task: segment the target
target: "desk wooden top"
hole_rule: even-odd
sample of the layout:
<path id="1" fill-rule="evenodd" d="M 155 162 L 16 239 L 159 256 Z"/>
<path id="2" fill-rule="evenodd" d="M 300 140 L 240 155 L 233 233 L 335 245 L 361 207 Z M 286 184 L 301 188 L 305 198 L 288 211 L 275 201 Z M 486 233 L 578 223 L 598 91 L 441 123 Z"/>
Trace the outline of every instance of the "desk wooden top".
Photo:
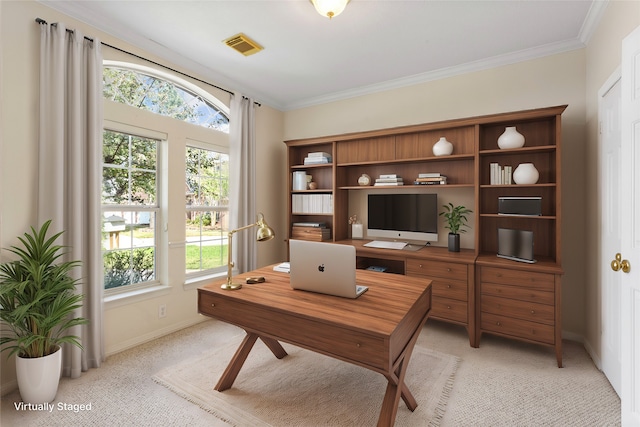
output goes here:
<path id="1" fill-rule="evenodd" d="M 235 281 L 242 283 L 249 276 L 264 276 L 267 282 L 251 285 L 245 284 L 240 290 L 224 290 L 219 287 L 225 281 L 220 281 L 198 288 L 198 312 L 203 314 L 233 324 L 260 336 L 286 342 L 369 368 L 385 374 L 393 372 L 397 362 L 402 359 L 409 343 L 424 323 L 431 307 L 431 280 L 395 274 L 356 270 L 357 283 L 370 288 L 356 300 L 292 289 L 289 280 L 289 273 L 273 272 L 273 265 L 235 276 Z"/>
<path id="2" fill-rule="evenodd" d="M 430 293 L 431 280 L 394 274 L 357 270 L 356 275 L 357 284 L 370 287 L 366 292 L 356 299 L 345 298 L 298 290 L 294 290 L 290 287 L 289 274 L 273 271 L 273 266 L 268 266 L 250 272 L 234 276 L 234 282 L 243 283 L 242 288 L 234 291 L 222 290 L 220 286 L 224 280 L 200 287 L 199 292 L 215 294 L 223 298 L 267 306 L 274 311 L 279 311 L 333 324 L 337 324 L 389 337 L 398 325 L 425 294 Z M 252 276 L 265 276 L 266 282 L 257 284 L 244 284 L 246 278 Z"/>

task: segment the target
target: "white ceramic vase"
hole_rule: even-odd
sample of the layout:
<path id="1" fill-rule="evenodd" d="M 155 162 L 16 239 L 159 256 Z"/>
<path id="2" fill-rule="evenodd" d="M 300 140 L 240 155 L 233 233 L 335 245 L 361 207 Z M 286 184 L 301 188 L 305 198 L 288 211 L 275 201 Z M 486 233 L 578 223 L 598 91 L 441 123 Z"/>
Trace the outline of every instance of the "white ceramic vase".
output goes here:
<path id="1" fill-rule="evenodd" d="M 359 223 L 357 224 L 352 224 L 352 239 L 362 239 L 363 237 L 363 224 Z"/>
<path id="2" fill-rule="evenodd" d="M 516 184 L 534 184 L 538 182 L 539 176 L 539 172 L 532 163 L 522 163 L 514 170 L 512 175 L 513 179 Z"/>
<path id="3" fill-rule="evenodd" d="M 292 187 L 294 191 L 306 190 L 307 188 L 307 176 L 305 171 L 296 171 L 298 172 L 293 172 Z"/>
<path id="4" fill-rule="evenodd" d="M 525 142 L 524 136 L 517 131 L 515 126 L 507 127 L 502 135 L 498 139 L 498 147 L 501 149 L 507 149 L 520 148 L 524 146 Z"/>
<path id="5" fill-rule="evenodd" d="M 441 137 L 434 145 L 432 149 L 435 156 L 442 156 L 451 155 L 453 151 L 453 144 L 446 139 L 445 137 Z"/>
<path id="6" fill-rule="evenodd" d="M 56 396 L 60 378 L 62 365 L 62 349 L 58 347 L 57 351 L 47 356 L 36 358 L 28 358 L 16 357 L 16 371 L 19 390 L 22 401 L 26 403 L 36 404 L 40 404 L 52 402 Z"/>

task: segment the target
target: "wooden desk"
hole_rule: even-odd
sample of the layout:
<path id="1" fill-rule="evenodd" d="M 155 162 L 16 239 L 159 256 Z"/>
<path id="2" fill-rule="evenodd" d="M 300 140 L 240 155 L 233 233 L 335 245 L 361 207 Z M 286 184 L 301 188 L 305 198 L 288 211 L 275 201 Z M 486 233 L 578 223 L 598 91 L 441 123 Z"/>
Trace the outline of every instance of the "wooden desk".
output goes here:
<path id="1" fill-rule="evenodd" d="M 238 291 L 225 291 L 220 288 L 222 281 L 198 288 L 198 312 L 203 314 L 242 327 L 247 334 L 216 386 L 215 390 L 224 391 L 232 386 L 254 343 L 259 338 L 268 346 L 278 359 L 288 355 L 278 341 L 282 341 L 373 370 L 385 376 L 388 382 L 377 426 L 390 426 L 394 424 L 400 396 L 411 411 L 415 410 L 417 403 L 403 381 L 415 343 L 431 309 L 431 280 L 392 274 L 358 270 L 356 274 L 358 284 L 368 286 L 369 290 L 355 300 L 290 289 L 289 274 L 272 271 L 272 265 L 237 276 L 239 282 L 250 276 L 265 276 L 266 282 L 261 284 L 245 285 Z"/>

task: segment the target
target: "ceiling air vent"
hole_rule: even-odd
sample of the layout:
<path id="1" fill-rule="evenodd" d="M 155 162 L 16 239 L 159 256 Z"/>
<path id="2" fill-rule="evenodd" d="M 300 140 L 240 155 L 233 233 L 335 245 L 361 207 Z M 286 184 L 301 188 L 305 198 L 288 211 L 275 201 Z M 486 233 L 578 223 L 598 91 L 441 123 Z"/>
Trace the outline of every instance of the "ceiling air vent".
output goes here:
<path id="1" fill-rule="evenodd" d="M 263 50 L 263 47 L 242 33 L 240 33 L 225 40 L 224 41 L 225 44 L 242 54 L 248 56 Z"/>

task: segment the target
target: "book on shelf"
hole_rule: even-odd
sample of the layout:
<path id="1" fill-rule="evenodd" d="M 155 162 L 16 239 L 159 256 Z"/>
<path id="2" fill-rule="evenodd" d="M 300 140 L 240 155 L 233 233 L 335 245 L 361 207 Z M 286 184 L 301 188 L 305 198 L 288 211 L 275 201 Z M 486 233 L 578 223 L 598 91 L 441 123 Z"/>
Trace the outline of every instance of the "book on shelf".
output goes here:
<path id="1" fill-rule="evenodd" d="M 308 153 L 307 157 L 311 158 L 314 157 L 322 157 L 331 158 L 331 154 L 330 154 L 326 152 L 312 152 Z"/>
<path id="2" fill-rule="evenodd" d="M 422 180 L 416 180 L 414 181 L 414 185 L 443 185 L 447 184 L 446 177 L 445 179 L 439 180 L 426 180 L 428 181 Z"/>
<path id="3" fill-rule="evenodd" d="M 386 183 L 390 183 L 403 182 L 403 179 L 401 178 L 379 178 L 374 182 Z"/>
<path id="4" fill-rule="evenodd" d="M 399 182 L 376 182 L 375 181 L 374 186 L 400 186 L 405 184 L 401 181 L 397 181 Z"/>
<path id="5" fill-rule="evenodd" d="M 324 164 L 328 164 L 332 161 L 331 157 L 306 157 L 304 160 L 304 165 Z"/>
<path id="6" fill-rule="evenodd" d="M 439 176 L 441 177 L 419 177 L 415 179 L 415 182 L 434 183 L 446 183 L 448 177 L 444 176 Z"/>
<path id="7" fill-rule="evenodd" d="M 418 178 L 438 178 L 442 176 L 440 173 L 419 173 Z"/>
<path id="8" fill-rule="evenodd" d="M 490 185 L 510 185 L 513 183 L 512 178 L 513 169 L 512 166 L 504 166 L 504 167 L 497 163 L 490 163 Z"/>
<path id="9" fill-rule="evenodd" d="M 322 222 L 296 222 L 292 223 L 293 228 L 294 227 L 307 227 L 320 228 L 324 228 L 326 227 L 326 223 Z"/>
<path id="10" fill-rule="evenodd" d="M 401 179 L 401 177 L 399 175 L 395 174 L 381 174 L 379 177 L 379 179 Z"/>
<path id="11" fill-rule="evenodd" d="M 291 205 L 293 214 L 329 214 L 333 213 L 333 194 L 292 194 L 292 201 Z"/>

